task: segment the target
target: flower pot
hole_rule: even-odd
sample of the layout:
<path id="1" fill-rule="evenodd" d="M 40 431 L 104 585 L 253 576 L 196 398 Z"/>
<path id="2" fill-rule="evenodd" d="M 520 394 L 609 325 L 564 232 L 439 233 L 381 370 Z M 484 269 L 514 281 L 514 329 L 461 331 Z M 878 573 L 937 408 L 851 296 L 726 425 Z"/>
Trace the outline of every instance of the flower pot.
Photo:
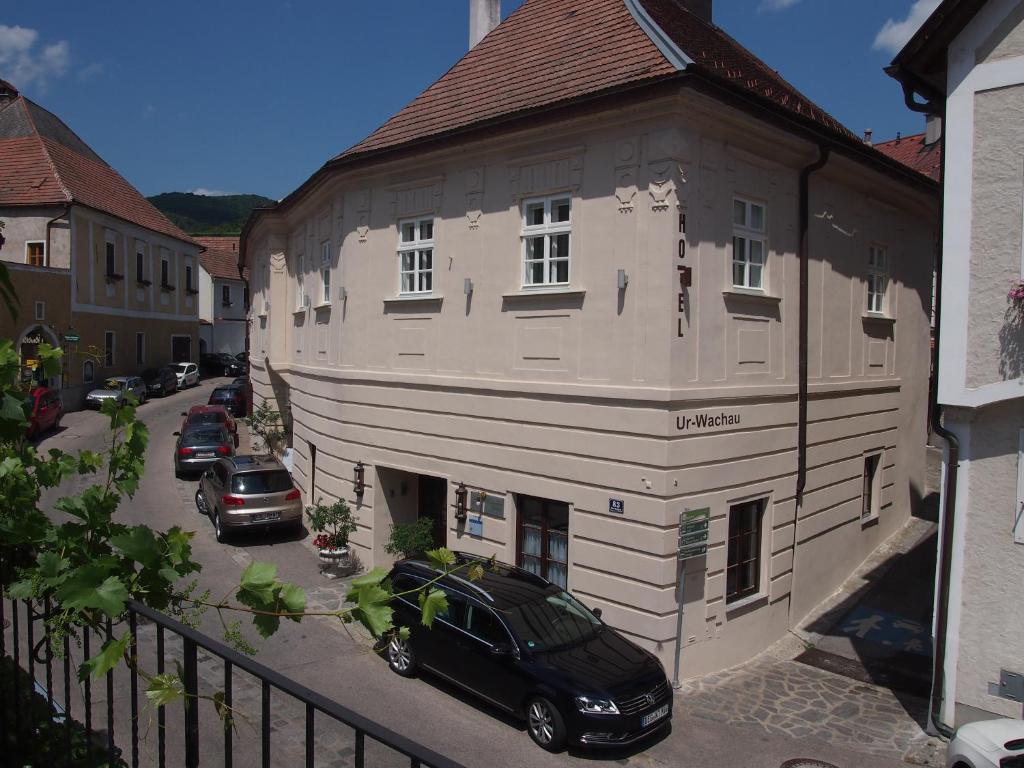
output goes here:
<path id="1" fill-rule="evenodd" d="M 325 566 L 330 566 L 334 567 L 347 565 L 349 560 L 349 549 L 346 545 L 341 547 L 325 547 L 318 550 L 318 557 L 321 564 Z"/>

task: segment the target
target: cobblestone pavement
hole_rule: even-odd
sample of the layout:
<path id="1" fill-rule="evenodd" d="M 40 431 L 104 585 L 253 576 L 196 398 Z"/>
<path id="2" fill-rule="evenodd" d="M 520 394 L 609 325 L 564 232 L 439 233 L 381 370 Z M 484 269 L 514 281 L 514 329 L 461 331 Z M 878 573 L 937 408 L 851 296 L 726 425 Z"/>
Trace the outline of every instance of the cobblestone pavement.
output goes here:
<path id="1" fill-rule="evenodd" d="M 680 693 L 680 706 L 695 717 L 744 726 L 758 726 L 772 734 L 815 740 L 879 757 L 885 757 L 925 765 L 941 765 L 945 754 L 940 742 L 927 736 L 921 728 L 926 709 L 926 701 L 898 696 L 888 689 L 864 683 L 793 661 L 806 646 L 796 637 L 781 642 L 755 660 L 740 667 L 684 682 Z"/>

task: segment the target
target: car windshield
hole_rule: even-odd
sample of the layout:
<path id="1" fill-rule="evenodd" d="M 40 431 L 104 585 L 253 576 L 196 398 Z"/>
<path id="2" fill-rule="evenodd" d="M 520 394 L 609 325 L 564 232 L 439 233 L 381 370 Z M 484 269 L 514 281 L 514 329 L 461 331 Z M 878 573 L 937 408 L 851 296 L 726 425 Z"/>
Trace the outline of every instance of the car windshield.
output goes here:
<path id="1" fill-rule="evenodd" d="M 548 650 L 580 643 L 591 639 L 599 633 L 603 626 L 599 619 L 586 607 L 565 591 L 545 595 L 543 599 L 514 606 L 504 611 L 503 615 L 522 643 L 530 650 Z"/>
<path id="2" fill-rule="evenodd" d="M 192 446 L 196 445 L 219 444 L 224 444 L 228 442 L 227 432 L 222 428 L 201 427 L 196 429 L 190 429 L 183 434 L 182 439 L 183 444 Z"/>
<path id="3" fill-rule="evenodd" d="M 188 418 L 188 425 L 217 424 L 225 422 L 226 418 L 225 414 L 221 412 L 204 412 L 190 415 Z"/>
<path id="4" fill-rule="evenodd" d="M 211 399 L 224 400 L 231 400 L 235 398 L 236 394 L 236 390 L 232 389 L 223 388 L 219 389 L 215 389 L 211 395 Z"/>
<path id="5" fill-rule="evenodd" d="M 116 390 L 120 389 L 125 386 L 126 382 L 120 381 L 116 379 L 108 379 L 104 384 L 104 388 L 111 390 Z"/>
<path id="6" fill-rule="evenodd" d="M 178 372 L 185 372 L 187 368 L 187 364 L 183 363 L 177 363 L 179 364 L 175 364 L 174 369 Z"/>
<path id="7" fill-rule="evenodd" d="M 284 470 L 265 470 L 240 473 L 235 475 L 232 480 L 232 492 L 239 494 L 273 493 L 286 491 L 292 489 L 292 482 L 289 473 Z"/>

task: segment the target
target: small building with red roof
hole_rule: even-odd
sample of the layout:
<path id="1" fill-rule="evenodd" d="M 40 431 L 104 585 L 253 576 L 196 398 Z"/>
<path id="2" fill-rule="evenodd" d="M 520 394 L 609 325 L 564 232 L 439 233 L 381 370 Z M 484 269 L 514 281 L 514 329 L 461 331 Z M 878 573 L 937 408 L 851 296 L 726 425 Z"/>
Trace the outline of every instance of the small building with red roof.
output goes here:
<path id="1" fill-rule="evenodd" d="M 13 340 L 21 353 L 25 379 L 33 379 L 39 344 L 46 343 L 64 348 L 63 371 L 48 384 L 62 389 L 66 407 L 74 408 L 94 382 L 115 374 L 133 374 L 171 362 L 192 360 L 198 349 L 198 277 L 200 244 L 172 223 L 58 117 L 19 92 L 13 84 L 0 79 L 0 220 L 4 226 L 0 258 L 10 275 L 21 306 L 16 317 L 0 312 L 0 335 Z"/>
<path id="2" fill-rule="evenodd" d="M 350 540 L 353 556 L 364 566 L 388 565 L 392 527 L 429 519 L 434 544 L 512 562 L 568 590 L 683 677 L 740 663 L 802 623 L 879 545 L 902 528 L 924 496 L 930 285 L 939 188 L 934 181 L 865 143 L 713 22 L 709 0 L 526 0 L 433 84 L 367 138 L 331 159 L 275 207 L 253 213 L 241 235 L 240 262 L 251 270 L 251 372 L 257 401 L 267 400 L 293 424 L 294 477 L 307 499 L 345 498 L 357 512 L 359 527 Z"/>
<path id="3" fill-rule="evenodd" d="M 247 319 L 248 271 L 239 267 L 238 236 L 222 235 L 197 235 L 194 239 L 206 249 L 200 256 L 200 353 L 226 353 L 234 355 L 247 350 L 246 339 Z"/>

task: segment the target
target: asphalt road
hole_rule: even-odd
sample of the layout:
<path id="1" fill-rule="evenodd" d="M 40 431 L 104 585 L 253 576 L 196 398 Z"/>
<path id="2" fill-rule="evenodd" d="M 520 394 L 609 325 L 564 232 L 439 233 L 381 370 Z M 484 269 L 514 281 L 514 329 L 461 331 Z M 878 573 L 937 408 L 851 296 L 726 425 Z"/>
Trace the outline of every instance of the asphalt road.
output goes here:
<path id="1" fill-rule="evenodd" d="M 285 621 L 278 633 L 267 641 L 256 640 L 258 661 L 374 720 L 468 766 L 541 768 L 605 761 L 631 766 L 728 766 L 732 768 L 777 768 L 788 759 L 813 757 L 843 768 L 899 765 L 826 745 L 769 734 L 757 725 L 738 728 L 688 710 L 686 701 L 678 697 L 671 731 L 628 752 L 548 754 L 534 745 L 521 725 L 439 681 L 428 677 L 406 680 L 393 674 L 364 638 L 353 637 L 334 619 L 308 618 L 300 624 Z M 305 586 L 311 601 L 328 607 L 341 604 L 343 587 L 319 575 L 315 555 L 301 537 L 250 536 L 224 545 L 216 543 L 210 522 L 197 512 L 193 499 L 197 482 L 174 479 L 172 456 L 175 431 L 187 406 L 206 402 L 211 388 L 222 379 L 212 379 L 195 388 L 141 405 L 139 415 L 151 430 L 145 474 L 136 497 L 118 511 L 125 522 L 142 522 L 161 530 L 177 524 L 197 533 L 193 541 L 194 558 L 204 566 L 199 582 L 218 597 L 237 584 L 241 572 L 252 559 L 277 563 L 280 578 Z M 67 414 L 60 431 L 43 439 L 42 448 L 102 450 L 107 441 L 105 417 L 89 411 Z M 302 719 L 274 698 L 273 765 L 303 764 L 301 754 L 295 752 L 303 737 Z M 240 753 L 235 765 L 248 764 L 258 753 L 258 736 L 251 723 L 259 723 L 258 697 L 251 713 L 242 713 L 235 740 Z M 318 765 L 348 765 L 351 759 L 344 732 L 328 739 L 328 726 L 317 721 L 332 754 L 318 753 Z M 203 715 L 201 731 L 217 738 L 203 754 L 203 765 L 221 765 L 216 721 L 211 709 Z M 148 712 L 143 727 L 143 764 L 152 761 L 155 732 Z M 216 638 L 222 635 L 217 616 L 206 614 L 201 628 Z M 217 675 L 201 673 L 201 684 L 216 689 Z M 126 711 L 127 704 L 121 693 L 115 694 L 118 712 Z M 382 756 L 367 763 L 381 765 L 395 762 Z M 64 492 L 80 490 L 80 481 L 60 490 Z M 117 691 L 124 691 L 124 681 L 119 681 Z M 43 501 L 53 504 L 55 493 Z M 171 743 L 178 734 L 168 733 Z"/>

